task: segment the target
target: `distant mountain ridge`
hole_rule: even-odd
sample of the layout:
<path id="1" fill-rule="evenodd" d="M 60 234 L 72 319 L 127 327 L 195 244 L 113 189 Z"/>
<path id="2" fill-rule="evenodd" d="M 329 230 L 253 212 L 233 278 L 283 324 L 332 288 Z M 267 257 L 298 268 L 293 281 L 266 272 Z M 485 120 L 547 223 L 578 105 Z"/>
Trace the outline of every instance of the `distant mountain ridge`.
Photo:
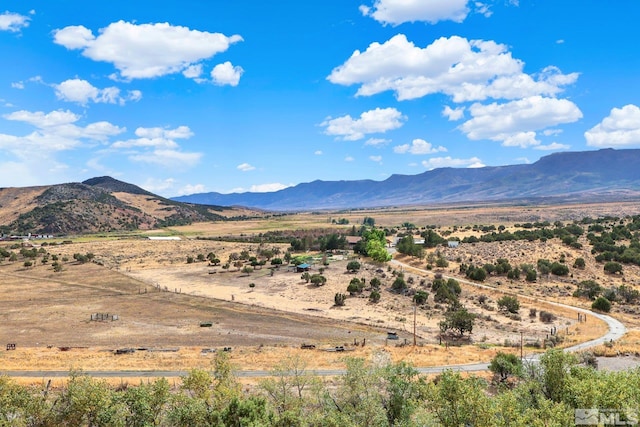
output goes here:
<path id="1" fill-rule="evenodd" d="M 577 200 L 605 199 L 612 200 L 640 196 L 640 149 L 603 149 L 595 151 L 553 153 L 531 164 L 476 168 L 441 168 L 414 175 L 394 175 L 383 181 L 364 180 L 348 181 L 315 181 L 268 193 L 235 193 L 231 194 L 203 193 L 171 198 L 177 201 L 199 204 L 208 204 L 230 206 L 248 206 L 267 210 L 286 211 L 321 209 L 365 208 L 425 204 L 536 199 Z"/>

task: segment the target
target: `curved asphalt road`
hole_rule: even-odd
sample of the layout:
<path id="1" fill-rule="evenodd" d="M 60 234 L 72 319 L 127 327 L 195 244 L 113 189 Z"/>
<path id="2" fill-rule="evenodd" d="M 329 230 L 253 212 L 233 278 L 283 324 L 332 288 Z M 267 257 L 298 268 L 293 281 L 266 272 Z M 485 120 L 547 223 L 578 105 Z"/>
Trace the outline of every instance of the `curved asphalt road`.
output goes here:
<path id="1" fill-rule="evenodd" d="M 606 334 L 596 339 L 585 342 L 566 348 L 565 351 L 579 351 L 619 339 L 626 333 L 626 327 L 619 321 L 607 315 L 593 312 L 585 309 L 543 300 L 539 300 L 559 307 L 567 308 L 582 313 L 591 315 L 600 319 L 607 323 L 609 330 Z M 185 376 L 189 371 L 162 371 L 140 370 L 125 370 L 123 371 L 81 371 L 85 375 L 102 378 L 129 378 L 133 377 L 152 378 L 163 377 L 168 378 Z M 478 363 L 476 364 L 454 365 L 415 368 L 421 374 L 436 374 L 448 370 L 467 372 L 487 371 L 490 363 Z M 6 371 L 0 370 L 0 375 L 12 377 L 37 378 L 68 377 L 70 371 Z M 236 377 L 267 377 L 272 376 L 272 372 L 263 370 L 244 370 L 235 372 Z M 344 375 L 347 371 L 337 369 L 335 370 L 311 370 L 307 373 L 317 376 L 337 376 Z M 460 282 L 480 288 L 500 292 L 500 290 L 489 286 L 476 283 L 463 279 L 452 277 Z M 433 274 L 432 272 L 404 264 L 396 260 L 391 260 L 392 264 L 420 271 L 427 274 Z M 539 358 L 538 354 L 524 358 L 530 362 L 536 362 Z M 450 276 L 443 275 L 447 280 Z"/>

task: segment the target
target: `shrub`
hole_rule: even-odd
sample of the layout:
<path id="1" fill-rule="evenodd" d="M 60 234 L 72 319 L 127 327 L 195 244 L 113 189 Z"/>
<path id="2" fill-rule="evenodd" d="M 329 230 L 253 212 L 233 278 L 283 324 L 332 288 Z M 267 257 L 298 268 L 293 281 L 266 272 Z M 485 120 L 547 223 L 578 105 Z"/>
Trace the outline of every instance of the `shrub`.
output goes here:
<path id="1" fill-rule="evenodd" d="M 444 268 L 448 267 L 449 263 L 448 262 L 445 258 L 441 257 L 439 257 L 436 261 L 435 263 L 436 267 L 443 268 Z"/>
<path id="2" fill-rule="evenodd" d="M 427 300 L 429 295 L 426 291 L 418 290 L 414 296 L 413 299 L 416 305 L 420 305 L 424 304 Z"/>
<path id="3" fill-rule="evenodd" d="M 577 258 L 575 259 L 573 267 L 575 268 L 584 269 L 585 267 L 585 260 L 582 258 Z"/>
<path id="4" fill-rule="evenodd" d="M 596 310 L 604 312 L 610 312 L 611 308 L 611 302 L 607 299 L 601 296 L 600 295 L 593 303 L 591 309 Z"/>
<path id="5" fill-rule="evenodd" d="M 334 302 L 336 306 L 344 306 L 346 299 L 346 295 L 341 293 L 336 293 L 334 297 Z"/>
<path id="6" fill-rule="evenodd" d="M 558 276 L 564 276 L 568 275 L 569 271 L 569 268 L 564 264 L 557 262 L 555 262 L 551 264 L 551 273 Z"/>
<path id="7" fill-rule="evenodd" d="M 392 285 L 392 289 L 395 291 L 401 291 L 406 289 L 407 287 L 405 280 L 402 277 L 398 276 L 394 281 Z"/>
<path id="8" fill-rule="evenodd" d="M 323 276 L 319 274 L 313 274 L 310 279 L 311 283 L 317 286 L 320 286 L 325 284 L 327 280 L 326 277 Z"/>
<path id="9" fill-rule="evenodd" d="M 556 316 L 552 313 L 543 310 L 539 312 L 539 318 L 542 322 L 546 323 L 550 323 L 554 321 L 556 318 Z"/>
<path id="10" fill-rule="evenodd" d="M 537 279 L 537 274 L 536 270 L 532 269 L 531 270 L 527 270 L 526 275 L 526 281 L 529 282 L 535 282 Z"/>
<path id="11" fill-rule="evenodd" d="M 536 317 L 537 313 L 537 309 L 535 308 L 530 308 L 529 313 L 529 317 L 534 318 Z"/>
<path id="12" fill-rule="evenodd" d="M 610 274 L 622 273 L 622 266 L 620 263 L 611 261 L 607 262 L 604 266 L 604 271 Z"/>
<path id="13" fill-rule="evenodd" d="M 361 264 L 357 261 L 351 261 L 347 264 L 346 268 L 349 272 L 354 273 L 358 271 L 361 267 Z"/>
<path id="14" fill-rule="evenodd" d="M 602 288 L 598 283 L 593 280 L 587 280 L 579 283 L 577 288 L 573 295 L 575 297 L 585 297 L 593 300 L 602 292 Z"/>
<path id="15" fill-rule="evenodd" d="M 519 302 L 516 297 L 505 295 L 499 299 L 497 303 L 498 307 L 501 311 L 506 311 L 510 313 L 515 314 L 519 312 L 520 306 Z"/>
<path id="16" fill-rule="evenodd" d="M 376 290 L 372 290 L 370 294 L 369 299 L 371 302 L 375 303 L 379 302 L 379 301 L 381 297 L 380 293 Z"/>
<path id="17" fill-rule="evenodd" d="M 473 280 L 480 281 L 482 281 L 481 282 L 485 280 L 487 275 L 487 271 L 482 267 L 477 267 L 479 268 L 469 268 L 466 273 L 467 277 Z"/>

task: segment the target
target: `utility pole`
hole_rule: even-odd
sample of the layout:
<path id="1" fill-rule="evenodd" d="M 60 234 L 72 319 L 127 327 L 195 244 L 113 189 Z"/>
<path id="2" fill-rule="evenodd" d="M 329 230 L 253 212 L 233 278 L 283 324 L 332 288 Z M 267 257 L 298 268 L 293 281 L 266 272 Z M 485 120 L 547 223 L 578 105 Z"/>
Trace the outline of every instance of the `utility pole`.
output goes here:
<path id="1" fill-rule="evenodd" d="M 523 360 L 523 331 L 520 332 L 521 336 L 520 348 L 521 352 L 521 363 Z"/>
<path id="2" fill-rule="evenodd" d="M 414 297 L 414 313 L 413 332 L 413 344 L 414 348 L 417 344 L 416 339 L 416 319 L 417 303 Z"/>

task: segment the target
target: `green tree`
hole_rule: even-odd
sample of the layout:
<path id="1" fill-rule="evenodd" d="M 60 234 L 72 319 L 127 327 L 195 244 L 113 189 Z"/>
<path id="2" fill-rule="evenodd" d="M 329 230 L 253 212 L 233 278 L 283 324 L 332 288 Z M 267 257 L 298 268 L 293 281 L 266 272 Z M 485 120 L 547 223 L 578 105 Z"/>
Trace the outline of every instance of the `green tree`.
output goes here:
<path id="1" fill-rule="evenodd" d="M 356 294 L 357 293 L 361 293 L 364 288 L 364 284 L 360 279 L 356 278 L 352 278 L 347 288 L 347 291 L 352 295 Z"/>
<path id="2" fill-rule="evenodd" d="M 513 314 L 517 314 L 519 312 L 520 306 L 518 299 L 514 296 L 505 295 L 497 301 L 498 308 L 502 311 L 506 311 Z"/>
<path id="3" fill-rule="evenodd" d="M 146 384 L 141 382 L 138 386 L 133 387 L 129 387 L 122 393 L 121 400 L 125 404 L 128 409 L 126 419 L 127 426 L 136 427 L 156 426 L 161 424 L 167 406 L 171 396 L 169 383 L 165 378 L 161 378 Z"/>
<path id="4" fill-rule="evenodd" d="M 555 402 L 561 402 L 567 397 L 568 391 L 568 386 L 570 375 L 570 368 L 577 364 L 577 360 L 576 356 L 570 353 L 566 353 L 560 349 L 553 349 L 548 351 L 540 357 L 540 363 L 542 370 L 542 374 L 539 380 L 546 397 Z"/>
<path id="5" fill-rule="evenodd" d="M 344 306 L 345 304 L 346 299 L 346 295 L 341 293 L 336 293 L 334 296 L 334 304 L 337 306 Z"/>
<path id="6" fill-rule="evenodd" d="M 355 260 L 351 260 L 353 261 L 349 261 L 346 267 L 347 271 L 348 271 L 351 273 L 355 273 L 361 268 L 361 264 L 357 261 Z"/>
<path id="7" fill-rule="evenodd" d="M 362 237 L 364 244 L 364 254 L 372 258 L 376 262 L 385 262 L 390 260 L 391 256 L 386 249 L 386 236 L 384 230 L 374 229 L 364 230 Z"/>
<path id="8" fill-rule="evenodd" d="M 426 291 L 418 290 L 414 295 L 413 300 L 416 305 L 423 305 L 427 300 L 429 295 Z"/>
<path id="9" fill-rule="evenodd" d="M 574 297 L 585 297 L 589 299 L 594 300 L 603 290 L 601 286 L 597 282 L 593 280 L 587 280 L 585 281 L 581 281 L 578 285 L 576 290 L 573 294 Z"/>
<path id="10" fill-rule="evenodd" d="M 403 277 L 399 276 L 397 276 L 392 285 L 392 289 L 397 292 L 403 291 L 403 290 L 407 289 L 407 285 Z"/>
<path id="11" fill-rule="evenodd" d="M 584 269 L 586 265 L 584 258 L 578 257 L 574 262 L 574 263 L 573 267 L 576 268 L 580 269 Z"/>
<path id="12" fill-rule="evenodd" d="M 475 323 L 475 315 L 471 313 L 463 306 L 456 304 L 457 305 L 450 306 L 445 313 L 445 319 L 439 323 L 441 333 L 447 333 L 451 331 L 455 332 L 458 336 L 462 337 L 466 333 L 472 333 L 473 327 Z"/>
<path id="13" fill-rule="evenodd" d="M 489 365 L 489 370 L 499 377 L 501 382 L 506 382 L 510 376 L 518 376 L 522 375 L 522 361 L 516 355 L 509 353 L 498 352 Z"/>
<path id="14" fill-rule="evenodd" d="M 318 274 L 313 274 L 310 279 L 311 283 L 315 285 L 316 286 L 321 286 L 325 284 L 326 284 L 327 280 L 325 276 Z"/>
<path id="15" fill-rule="evenodd" d="M 317 385 L 317 378 L 313 376 L 307 371 L 306 364 L 300 356 L 298 355 L 286 358 L 276 365 L 272 371 L 270 377 L 259 382 L 259 387 L 266 392 L 266 395 L 278 414 L 282 415 L 287 412 L 295 414 L 297 418 L 301 417 L 305 403 L 305 393 L 308 388 Z"/>
<path id="16" fill-rule="evenodd" d="M 440 426 L 447 427 L 474 426 L 487 426 L 492 425 L 492 415 L 490 398 L 485 391 L 486 382 L 477 377 L 462 378 L 460 373 L 447 370 L 439 376 L 437 381 L 430 382 L 424 387 L 425 403 L 426 407 L 435 417 Z"/>
<path id="17" fill-rule="evenodd" d="M 375 225 L 375 219 L 371 217 L 365 217 L 363 221 L 363 225 L 371 227 L 374 227 Z"/>
<path id="18" fill-rule="evenodd" d="M 301 279 L 305 281 L 305 283 L 309 283 L 311 279 L 311 274 L 308 272 L 303 272 L 301 276 Z"/>
<path id="19" fill-rule="evenodd" d="M 440 303 L 445 303 L 456 304 L 458 301 L 458 297 L 461 293 L 461 288 L 459 282 L 452 278 L 445 280 L 441 278 L 435 278 L 432 283 L 431 288 L 434 293 L 434 301 Z"/>
<path id="20" fill-rule="evenodd" d="M 96 380 L 79 372 L 72 372 L 67 386 L 62 392 L 56 405 L 56 416 L 58 425 L 70 425 L 105 426 L 124 425 L 125 408 L 115 400 L 115 396 L 110 386 L 103 380 Z"/>
<path id="21" fill-rule="evenodd" d="M 380 292 L 374 289 L 374 290 L 371 291 L 369 298 L 370 301 L 374 303 L 378 303 L 380 300 L 381 296 Z"/>
<path id="22" fill-rule="evenodd" d="M 611 308 L 611 302 L 606 298 L 602 296 L 600 296 L 596 298 L 596 299 L 592 304 L 591 308 L 598 311 L 605 312 L 610 312 Z"/>
<path id="23" fill-rule="evenodd" d="M 537 279 L 537 273 L 535 269 L 530 269 L 526 271 L 526 278 L 525 278 L 527 282 L 535 282 Z"/>
<path id="24" fill-rule="evenodd" d="M 402 238 L 397 242 L 396 246 L 396 250 L 400 253 L 420 258 L 424 257 L 424 248 L 420 245 L 414 244 L 414 239 L 412 235 L 407 235 Z"/>
<path id="25" fill-rule="evenodd" d="M 565 276 L 569 274 L 569 267 L 564 264 L 557 262 L 553 262 L 551 265 L 550 270 L 552 274 L 559 276 Z"/>
<path id="26" fill-rule="evenodd" d="M 622 275 L 623 270 L 622 265 L 617 262 L 611 261 L 604 264 L 604 270 L 606 273 L 613 274 L 621 273 Z"/>

